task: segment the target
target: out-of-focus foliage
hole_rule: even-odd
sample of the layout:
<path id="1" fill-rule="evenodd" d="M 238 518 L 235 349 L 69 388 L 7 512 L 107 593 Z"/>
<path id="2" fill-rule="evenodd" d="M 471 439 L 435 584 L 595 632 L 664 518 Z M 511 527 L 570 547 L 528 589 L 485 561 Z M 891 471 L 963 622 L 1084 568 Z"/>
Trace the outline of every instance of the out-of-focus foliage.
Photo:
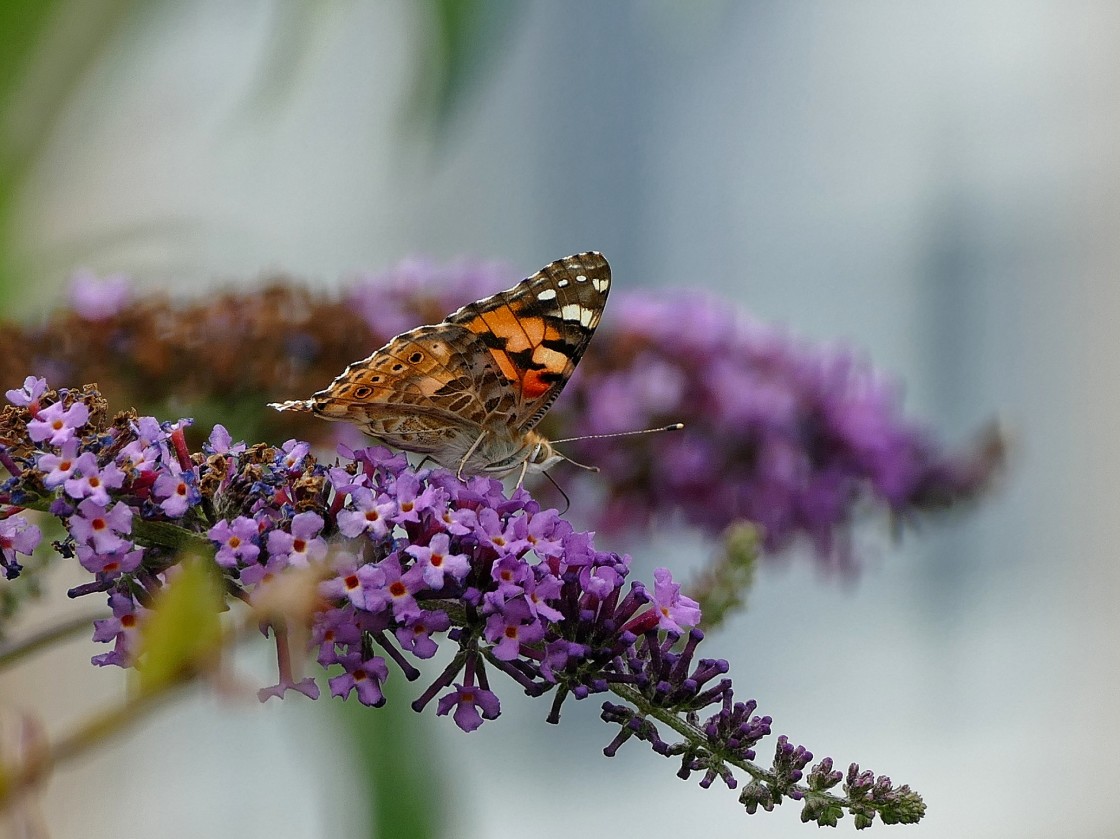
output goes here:
<path id="1" fill-rule="evenodd" d="M 0 55 L 0 304 L 8 304 L 26 282 L 16 261 L 12 237 L 16 235 L 15 213 L 24 180 L 86 72 L 110 42 L 124 20 L 150 5 L 133 0 L 6 0 L 0 4 L 0 32 L 4 37 Z"/>

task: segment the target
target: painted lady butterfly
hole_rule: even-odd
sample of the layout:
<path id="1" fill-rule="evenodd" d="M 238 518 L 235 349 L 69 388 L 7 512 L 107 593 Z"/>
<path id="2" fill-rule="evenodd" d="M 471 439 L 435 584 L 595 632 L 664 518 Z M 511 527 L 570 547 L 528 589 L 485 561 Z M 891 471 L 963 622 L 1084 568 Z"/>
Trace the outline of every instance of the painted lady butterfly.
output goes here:
<path id="1" fill-rule="evenodd" d="M 534 429 L 560 393 L 587 347 L 599 321 L 611 284 L 609 265 L 599 252 L 586 252 L 555 261 L 512 288 L 458 309 L 442 323 L 415 328 L 398 336 L 364 360 L 349 365 L 329 386 L 308 399 L 270 404 L 277 410 L 309 412 L 326 419 L 352 422 L 367 433 L 395 447 L 425 455 L 460 474 L 482 474 L 501 477 L 516 471 L 543 471 L 564 458 Z"/>

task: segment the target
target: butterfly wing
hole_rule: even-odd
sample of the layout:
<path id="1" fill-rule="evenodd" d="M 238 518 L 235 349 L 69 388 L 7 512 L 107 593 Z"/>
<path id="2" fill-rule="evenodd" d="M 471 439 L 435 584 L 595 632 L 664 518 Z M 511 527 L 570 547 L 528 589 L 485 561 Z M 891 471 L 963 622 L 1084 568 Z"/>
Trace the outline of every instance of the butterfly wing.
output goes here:
<path id="1" fill-rule="evenodd" d="M 461 326 L 444 323 L 416 328 L 398 336 L 367 358 L 348 366 L 330 386 L 303 403 L 283 403 L 282 409 L 308 410 L 326 419 L 348 421 L 387 443 L 409 451 L 432 454 L 445 463 L 463 454 L 482 433 L 482 420 L 489 415 L 514 414 L 516 401 L 479 338 Z"/>
<path id="2" fill-rule="evenodd" d="M 512 288 L 464 307 L 447 318 L 447 324 L 463 328 L 478 338 L 497 372 L 512 390 L 516 403 L 512 420 L 514 431 L 521 435 L 534 428 L 561 392 L 587 347 L 598 323 L 609 292 L 611 280 L 609 264 L 599 252 L 586 252 L 555 261 Z"/>
<path id="3" fill-rule="evenodd" d="M 399 335 L 367 358 L 349 365 L 331 385 L 308 400 L 272 403 L 279 410 L 311 412 L 326 419 L 347 421 L 394 447 L 431 456 L 445 465 L 469 466 L 475 470 L 518 460 L 536 444 L 526 438 L 558 396 L 583 354 L 597 326 L 610 288 L 610 268 L 600 253 L 587 252 L 553 262 L 513 288 L 463 307 L 438 325 L 420 327 Z"/>

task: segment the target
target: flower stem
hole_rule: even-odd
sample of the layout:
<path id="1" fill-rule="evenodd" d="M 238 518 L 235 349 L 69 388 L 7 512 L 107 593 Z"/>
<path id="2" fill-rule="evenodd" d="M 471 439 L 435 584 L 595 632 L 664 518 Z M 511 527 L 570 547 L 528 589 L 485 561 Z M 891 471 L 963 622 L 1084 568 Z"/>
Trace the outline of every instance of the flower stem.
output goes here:
<path id="1" fill-rule="evenodd" d="M 702 747 L 708 742 L 704 733 L 673 712 L 650 703 L 642 693 L 629 684 L 615 683 L 610 685 L 610 691 L 631 704 L 644 715 L 655 718 L 680 734 L 691 744 Z M 776 779 L 773 773 L 765 770 L 751 762 L 735 758 L 723 757 L 724 762 L 735 766 L 748 773 L 756 780 L 768 783 L 774 783 Z M 852 806 L 848 798 L 819 790 L 812 790 L 803 784 L 794 784 L 793 788 L 819 799 L 824 799 L 845 808 Z"/>
<path id="2" fill-rule="evenodd" d="M 55 642 L 78 634 L 83 631 L 89 631 L 93 621 L 109 616 L 103 613 L 89 613 L 68 619 L 20 641 L 7 645 L 0 649 L 0 670 L 3 670 L 36 653 Z"/>
<path id="3" fill-rule="evenodd" d="M 163 683 L 159 689 L 134 693 L 119 704 L 90 717 L 52 744 L 33 751 L 18 765 L 0 766 L 0 813 L 20 794 L 46 778 L 54 768 L 133 726 L 169 699 L 176 690 L 186 685 L 194 674 L 185 671 L 179 678 Z"/>

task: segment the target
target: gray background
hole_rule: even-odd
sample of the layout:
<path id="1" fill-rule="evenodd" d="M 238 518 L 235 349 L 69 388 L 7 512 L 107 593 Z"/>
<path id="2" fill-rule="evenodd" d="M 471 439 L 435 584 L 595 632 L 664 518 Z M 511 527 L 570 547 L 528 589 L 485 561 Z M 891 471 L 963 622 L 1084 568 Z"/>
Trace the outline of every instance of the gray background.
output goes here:
<path id="1" fill-rule="evenodd" d="M 976 512 L 941 521 L 893 545 L 880 521 L 861 532 L 868 568 L 855 584 L 822 578 L 802 556 L 764 570 L 746 612 L 709 640 L 709 654 L 730 658 L 740 694 L 754 695 L 782 732 L 843 764 L 853 758 L 922 790 L 930 807 L 922 837 L 1115 836 L 1109 788 L 1117 745 L 1117 472 L 1120 167 L 1120 7 L 1111 3 L 526 2 L 476 87 L 438 139 L 417 130 L 410 95 L 429 23 L 415 3 L 327 4 L 279 102 L 259 95 L 280 4 L 210 2 L 163 7 L 127 28 L 82 83 L 20 200 L 22 257 L 52 294 L 21 302 L 29 312 L 49 305 L 77 264 L 191 292 L 281 269 L 329 287 L 412 254 L 505 258 L 518 276 L 571 251 L 602 249 L 621 288 L 686 286 L 720 293 L 803 336 L 852 344 L 906 385 L 907 408 L 954 442 L 996 415 L 1015 433 L 1013 468 L 997 496 Z M 324 725 L 321 703 L 265 706 L 199 697 L 165 712 L 130 740 L 56 776 L 42 805 L 57 836 L 346 836 L 365 805 Z M 450 805 L 456 836 L 492 839 L 582 835 L 807 836 L 793 805 L 747 819 L 729 792 L 678 782 L 672 764 L 633 744 L 609 761 L 598 752 L 611 735 L 596 719 L 597 702 L 570 706 L 559 730 L 541 724 L 546 710 L 503 686 L 504 717 L 467 737 L 440 719 L 436 757 L 455 784 L 422 792 Z M 44 662 L 4 680 L 4 692 L 61 724 L 75 715 L 75 682 L 88 698 L 114 695 L 120 673 L 82 669 L 91 645 L 74 644 L 70 663 Z M 659 546 L 639 547 L 646 577 L 657 560 L 692 568 L 707 550 L 698 540 L 664 533 Z M 141 786 L 126 832 L 105 795 Z M 245 662 L 267 679 L 265 656 Z"/>

